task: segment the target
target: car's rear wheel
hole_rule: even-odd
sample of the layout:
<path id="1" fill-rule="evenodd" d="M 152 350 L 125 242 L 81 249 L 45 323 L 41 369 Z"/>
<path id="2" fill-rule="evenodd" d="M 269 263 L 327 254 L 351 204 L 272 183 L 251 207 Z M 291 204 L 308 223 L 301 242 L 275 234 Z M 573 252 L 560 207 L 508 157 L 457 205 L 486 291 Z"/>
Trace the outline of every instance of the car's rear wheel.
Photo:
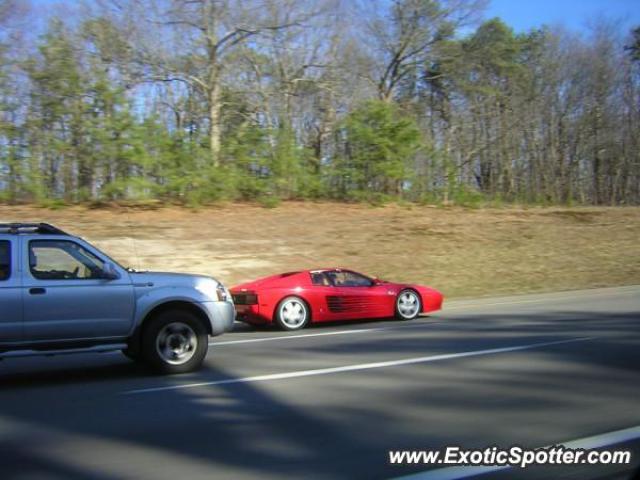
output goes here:
<path id="1" fill-rule="evenodd" d="M 300 298 L 295 296 L 284 298 L 278 305 L 276 313 L 276 322 L 280 328 L 290 331 L 301 330 L 310 322 L 310 312 L 308 306 L 305 301 Z"/>
<path id="2" fill-rule="evenodd" d="M 410 320 L 415 319 L 419 315 L 422 308 L 420 296 L 414 290 L 403 290 L 398 296 L 396 300 L 396 318 L 403 320 Z"/>
<path id="3" fill-rule="evenodd" d="M 168 374 L 186 373 L 199 369 L 207 353 L 208 347 L 208 336 L 207 331 L 201 320 L 190 312 L 183 310 L 171 310 L 162 313 L 150 320 L 143 333 L 142 344 L 142 354 L 145 361 L 157 371 Z"/>

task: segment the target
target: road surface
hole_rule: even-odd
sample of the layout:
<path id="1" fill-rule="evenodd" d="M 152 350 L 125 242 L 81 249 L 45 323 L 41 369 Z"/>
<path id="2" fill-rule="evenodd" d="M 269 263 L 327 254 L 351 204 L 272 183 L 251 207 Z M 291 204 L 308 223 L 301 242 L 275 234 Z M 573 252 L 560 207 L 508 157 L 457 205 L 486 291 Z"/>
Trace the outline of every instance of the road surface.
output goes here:
<path id="1" fill-rule="evenodd" d="M 193 374 L 170 377 L 153 376 L 118 353 L 5 360 L 0 365 L 0 474 L 2 479 L 92 479 L 337 478 L 394 478 L 417 474 L 417 478 L 575 478 L 627 478 L 640 461 L 640 286 L 450 302 L 442 312 L 410 322 L 382 321 L 313 327 L 298 333 L 258 330 L 241 325 L 233 333 L 214 339 L 203 370 Z M 593 438 L 602 446 L 622 441 L 614 433 L 623 430 L 639 433 L 611 447 L 632 450 L 633 466 L 534 467 L 523 471 L 512 469 L 472 476 L 469 471 L 444 470 L 438 465 L 391 465 L 388 459 L 389 449 L 438 449 L 450 444 L 471 448 L 520 445 L 530 448 Z"/>

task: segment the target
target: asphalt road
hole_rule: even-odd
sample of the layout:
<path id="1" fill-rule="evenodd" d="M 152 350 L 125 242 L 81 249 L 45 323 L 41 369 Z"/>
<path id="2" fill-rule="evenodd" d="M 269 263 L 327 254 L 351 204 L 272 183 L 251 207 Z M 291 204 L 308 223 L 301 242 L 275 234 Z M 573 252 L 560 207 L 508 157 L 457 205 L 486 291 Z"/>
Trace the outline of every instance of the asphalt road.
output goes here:
<path id="1" fill-rule="evenodd" d="M 118 353 L 6 360 L 0 363 L 0 479 L 92 479 L 335 478 L 395 478 L 426 471 L 420 478 L 627 478 L 640 461 L 640 434 L 610 448 L 629 448 L 633 454 L 632 467 L 610 466 L 535 467 L 524 471 L 513 469 L 470 477 L 469 472 L 433 471 L 438 465 L 401 466 L 388 464 L 389 449 L 438 449 L 450 444 L 471 448 L 520 446 L 537 447 L 593 437 L 607 443 L 618 441 L 601 435 L 640 426 L 640 286 L 449 303 L 442 312 L 410 322 L 380 321 L 315 327 L 295 334 L 239 326 L 236 332 L 215 339 L 203 370 L 194 374 L 170 377 L 153 376 Z"/>

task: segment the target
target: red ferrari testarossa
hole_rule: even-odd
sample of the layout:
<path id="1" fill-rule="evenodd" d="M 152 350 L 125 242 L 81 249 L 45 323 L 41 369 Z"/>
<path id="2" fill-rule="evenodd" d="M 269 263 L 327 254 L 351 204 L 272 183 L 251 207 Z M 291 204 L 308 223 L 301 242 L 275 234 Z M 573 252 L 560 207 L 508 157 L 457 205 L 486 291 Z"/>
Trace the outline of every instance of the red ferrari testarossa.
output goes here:
<path id="1" fill-rule="evenodd" d="M 415 318 L 421 313 L 431 312 L 441 309 L 444 296 L 436 290 L 426 286 L 388 282 L 366 276 L 350 270 L 338 268 L 329 268 L 285 273 L 267 277 L 233 287 L 231 291 L 237 311 L 237 319 L 250 324 L 261 325 L 274 323 L 286 330 L 300 330 L 311 322 L 316 322 L 395 317 L 407 320 Z"/>

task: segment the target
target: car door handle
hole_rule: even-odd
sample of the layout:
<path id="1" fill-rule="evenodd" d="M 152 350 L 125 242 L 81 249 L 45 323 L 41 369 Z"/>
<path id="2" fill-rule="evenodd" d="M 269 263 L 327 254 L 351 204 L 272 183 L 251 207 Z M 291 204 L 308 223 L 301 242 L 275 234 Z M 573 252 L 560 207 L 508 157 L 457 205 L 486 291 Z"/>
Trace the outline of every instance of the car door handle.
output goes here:
<path id="1" fill-rule="evenodd" d="M 46 289 L 44 288 L 32 288 L 28 290 L 31 295 L 41 295 L 46 294 Z"/>

